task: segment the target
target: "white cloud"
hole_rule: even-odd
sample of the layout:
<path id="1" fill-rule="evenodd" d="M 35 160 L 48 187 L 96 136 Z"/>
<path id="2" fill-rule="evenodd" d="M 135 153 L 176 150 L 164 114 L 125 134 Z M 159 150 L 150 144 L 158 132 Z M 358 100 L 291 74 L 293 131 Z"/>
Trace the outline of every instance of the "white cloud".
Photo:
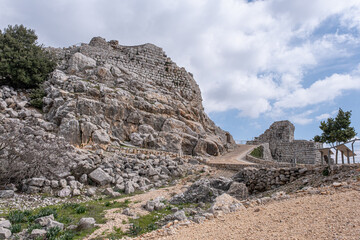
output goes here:
<path id="1" fill-rule="evenodd" d="M 360 76 L 356 75 L 344 74 L 346 75 L 338 74 L 333 74 L 333 75 L 324 79 L 315 82 L 308 88 L 301 88 L 288 95 L 275 103 L 275 106 L 281 108 L 292 108 L 303 107 L 331 101 L 342 94 L 346 90 L 360 90 Z"/>
<path id="2" fill-rule="evenodd" d="M 319 115 L 314 118 L 318 121 L 320 121 L 325 120 L 331 117 L 331 115 L 327 113 L 325 113 L 320 115 Z"/>
<path id="3" fill-rule="evenodd" d="M 305 125 L 310 123 L 314 120 L 308 115 L 310 115 L 315 111 L 311 110 L 309 110 L 302 113 L 298 114 L 297 114 L 290 116 L 289 115 L 289 120 L 296 124 Z"/>
<path id="4" fill-rule="evenodd" d="M 25 1 L 1 0 L 0 5 L 0 26 L 5 27 L 9 24 L 22 23 L 36 30 L 40 37 L 40 41 L 48 45 L 66 46 L 81 42 L 87 42 L 94 36 L 102 36 L 108 39 L 118 39 L 122 45 L 132 45 L 150 42 L 162 47 L 173 60 L 193 73 L 202 91 L 206 111 L 225 111 L 231 109 L 238 109 L 241 116 L 258 117 L 263 114 L 270 116 L 282 116 L 288 109 L 304 108 L 315 104 L 333 101 L 347 91 L 360 89 L 360 73 L 333 73 L 320 80 L 304 83 L 304 78 L 309 70 L 314 69 L 335 58 L 347 58 L 354 54 L 353 47 L 360 47 L 359 35 L 346 32 L 333 32 L 317 35 L 313 33 L 330 17 L 340 18 L 339 28 L 354 29 L 360 30 L 360 1 L 356 0 L 341 1 L 337 0 L 275 0 L 248 2 L 244 0 L 184 0 L 180 1 L 152 0 L 125 0 L 121 1 L 79 0 L 47 1 L 43 0 Z M 310 122 L 311 117 L 297 112 L 292 114 L 295 121 L 305 124 Z"/>

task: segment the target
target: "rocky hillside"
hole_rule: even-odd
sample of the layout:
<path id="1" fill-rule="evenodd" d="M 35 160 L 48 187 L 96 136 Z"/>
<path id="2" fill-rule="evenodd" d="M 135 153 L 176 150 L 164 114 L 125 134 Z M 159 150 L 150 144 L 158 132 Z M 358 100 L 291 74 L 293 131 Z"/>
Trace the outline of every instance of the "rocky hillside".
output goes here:
<path id="1" fill-rule="evenodd" d="M 62 136 L 71 144 L 86 147 L 100 146 L 105 149 L 109 144 L 118 145 L 128 141 L 133 145 L 138 147 L 155 149 L 189 155 L 218 155 L 232 148 L 234 144 L 232 136 L 215 125 L 204 112 L 200 90 L 191 74 L 184 69 L 179 67 L 166 55 L 162 49 L 151 44 L 129 47 L 119 45 L 117 41 L 106 42 L 103 38 L 95 37 L 89 43 L 62 49 L 51 49 L 61 61 L 57 69 L 46 84 L 46 94 L 44 110 L 46 121 L 53 123 L 58 135 Z"/>
<path id="2" fill-rule="evenodd" d="M 45 93 L 42 112 L 30 105 L 29 91 L 16 90 L 6 86 L 0 86 L 0 190 L 5 189 L 12 195 L 17 189 L 30 193 L 49 193 L 61 196 L 78 195 L 84 193 L 92 194 L 87 185 L 115 185 L 117 190 L 129 193 L 139 190 L 144 191 L 152 187 L 164 186 L 173 179 L 193 172 L 195 165 L 204 160 L 203 156 L 221 154 L 233 148 L 234 142 L 230 134 L 217 127 L 204 112 L 199 88 L 191 74 L 171 61 L 160 48 L 150 44 L 132 47 L 119 46 L 115 41 L 106 42 L 103 38 L 92 38 L 91 43 L 62 49 L 49 48 L 59 58 L 59 65 L 44 84 Z"/>

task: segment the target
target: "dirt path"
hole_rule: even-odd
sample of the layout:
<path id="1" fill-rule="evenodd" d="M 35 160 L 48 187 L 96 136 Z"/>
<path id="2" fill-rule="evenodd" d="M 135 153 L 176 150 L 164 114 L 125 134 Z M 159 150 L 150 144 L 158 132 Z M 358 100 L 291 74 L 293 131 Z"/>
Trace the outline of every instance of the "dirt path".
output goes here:
<path id="1" fill-rule="evenodd" d="M 219 164 L 239 164 L 252 165 L 255 163 L 252 163 L 246 160 L 246 154 L 248 154 L 252 149 L 256 147 L 256 145 L 246 145 L 240 144 L 235 147 L 234 151 L 228 153 L 222 156 L 214 157 L 210 158 L 210 163 Z"/>
<path id="2" fill-rule="evenodd" d="M 156 237 L 150 239 L 177 240 L 186 240 L 205 239 L 209 240 L 248 239 L 304 239 L 308 240 L 329 239 L 349 239 L 360 240 L 360 190 L 347 190 L 337 190 L 327 195 L 308 195 L 296 197 L 287 200 L 274 202 L 259 207 L 251 208 L 238 212 L 228 214 L 216 219 L 206 221 L 202 224 L 193 224 L 187 227 L 181 227 L 173 235 L 164 237 Z"/>
<path id="3" fill-rule="evenodd" d="M 163 196 L 165 199 L 169 199 L 172 196 L 185 190 L 186 187 L 192 183 L 187 183 L 186 179 L 182 179 L 177 185 L 169 187 L 154 190 L 137 195 L 116 200 L 117 201 L 122 202 L 126 200 L 130 200 L 131 201 L 129 205 L 130 211 L 132 213 L 135 215 L 140 216 L 148 214 L 149 212 L 145 210 L 142 206 L 146 204 L 147 201 L 154 199 L 157 197 Z M 123 220 L 127 223 L 129 216 L 122 214 L 122 210 L 118 208 L 114 208 L 106 211 L 105 218 L 109 220 L 104 224 L 103 224 L 89 236 L 84 240 L 88 240 L 97 237 L 105 235 L 114 231 L 114 227 L 117 228 L 121 228 L 124 232 L 128 230 L 129 224 L 124 224 Z"/>

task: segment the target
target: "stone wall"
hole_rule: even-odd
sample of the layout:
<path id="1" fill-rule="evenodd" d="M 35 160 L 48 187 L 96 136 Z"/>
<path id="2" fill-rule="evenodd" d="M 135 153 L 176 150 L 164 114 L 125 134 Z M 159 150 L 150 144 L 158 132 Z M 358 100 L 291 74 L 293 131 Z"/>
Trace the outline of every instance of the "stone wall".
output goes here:
<path id="1" fill-rule="evenodd" d="M 232 177 L 234 181 L 241 182 L 245 184 L 248 187 L 249 193 L 264 192 L 262 191 L 270 190 L 294 181 L 306 175 L 311 174 L 317 173 L 321 174 L 326 166 L 322 167 L 313 167 L 310 166 L 306 167 L 280 168 L 260 168 L 260 169 L 248 167 L 241 170 L 235 175 Z M 330 170 L 330 174 L 335 174 L 352 169 L 355 169 L 359 167 L 358 163 L 357 165 L 332 165 L 329 170 Z"/>
<path id="2" fill-rule="evenodd" d="M 321 144 L 310 141 L 302 140 L 294 140 L 294 135 L 295 127 L 291 122 L 286 120 L 287 121 L 281 121 L 275 122 L 260 136 L 255 138 L 254 141 L 248 141 L 247 144 L 257 145 L 256 144 L 268 143 L 272 157 L 275 161 L 282 162 L 294 162 L 304 164 L 316 164 L 320 163 L 321 159 L 320 152 L 316 149 L 323 148 Z"/>

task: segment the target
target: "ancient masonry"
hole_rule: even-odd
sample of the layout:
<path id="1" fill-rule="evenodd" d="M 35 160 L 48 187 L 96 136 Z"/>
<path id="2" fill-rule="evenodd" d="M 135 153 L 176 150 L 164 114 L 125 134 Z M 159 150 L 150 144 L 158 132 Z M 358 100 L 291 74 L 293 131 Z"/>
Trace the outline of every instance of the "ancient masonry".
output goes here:
<path id="1" fill-rule="evenodd" d="M 272 157 L 275 161 L 284 162 L 292 162 L 296 161 L 297 163 L 306 164 L 315 164 L 320 163 L 321 159 L 321 153 L 316 149 L 322 148 L 322 144 L 311 141 L 301 140 L 294 140 L 294 135 L 295 127 L 291 122 L 286 120 L 287 121 L 282 121 L 274 122 L 263 134 L 256 138 L 252 141 L 248 141 L 247 144 L 253 144 L 255 145 L 265 143 L 269 143 L 269 147 L 271 152 Z"/>

